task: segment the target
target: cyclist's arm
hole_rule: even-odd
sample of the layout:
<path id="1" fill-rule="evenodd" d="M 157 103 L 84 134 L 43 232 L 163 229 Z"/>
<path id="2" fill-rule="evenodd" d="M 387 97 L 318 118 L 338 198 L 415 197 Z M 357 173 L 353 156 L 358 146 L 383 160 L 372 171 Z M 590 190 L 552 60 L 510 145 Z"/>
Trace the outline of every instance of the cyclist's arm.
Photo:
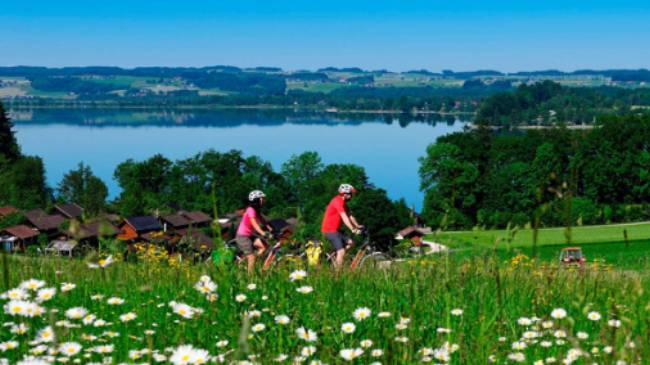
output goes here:
<path id="1" fill-rule="evenodd" d="M 251 217 L 250 220 L 252 225 L 254 229 L 259 235 L 264 236 L 266 233 L 261 227 L 257 220 L 257 218 Z"/>
<path id="2" fill-rule="evenodd" d="M 357 222 L 355 217 L 351 215 L 349 217 L 352 224 L 355 228 L 360 229 L 363 227 Z"/>
<path id="3" fill-rule="evenodd" d="M 355 227 L 351 221 L 350 216 L 349 218 L 346 212 L 341 212 L 340 215 L 344 224 L 352 231 L 353 231 L 356 229 Z"/>

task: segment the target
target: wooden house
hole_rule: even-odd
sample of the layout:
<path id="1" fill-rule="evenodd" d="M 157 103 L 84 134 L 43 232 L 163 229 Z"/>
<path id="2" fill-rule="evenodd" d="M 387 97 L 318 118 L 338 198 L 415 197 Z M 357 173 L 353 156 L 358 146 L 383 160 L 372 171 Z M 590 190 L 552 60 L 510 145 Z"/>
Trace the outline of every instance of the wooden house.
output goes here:
<path id="1" fill-rule="evenodd" d="M 64 217 L 58 214 L 49 215 L 41 209 L 35 209 L 24 213 L 25 217 L 29 223 L 31 225 L 42 233 L 44 233 L 50 237 L 55 235 L 58 233 L 59 227 L 65 220 Z"/>
<path id="2" fill-rule="evenodd" d="M 170 215 L 165 215 L 161 217 L 161 221 L 163 226 L 163 230 L 166 232 L 169 230 L 177 230 L 189 227 L 192 222 L 190 219 L 180 214 L 168 214 Z"/>
<path id="3" fill-rule="evenodd" d="M 207 214 L 201 211 L 194 211 L 190 212 L 184 211 L 179 211 L 178 214 L 184 217 L 190 221 L 190 225 L 194 227 L 200 227 L 209 225 L 212 221 L 212 218 Z"/>
<path id="4" fill-rule="evenodd" d="M 163 227 L 155 216 L 135 216 L 133 217 L 125 218 L 119 228 L 120 232 L 117 237 L 118 239 L 128 241 L 137 239 L 148 233 L 153 232 L 162 231 Z"/>
<path id="5" fill-rule="evenodd" d="M 58 204 L 53 207 L 60 213 L 60 214 L 68 219 L 75 219 L 79 220 L 82 217 L 84 209 L 76 203 L 72 203 L 70 204 Z"/>
<path id="6" fill-rule="evenodd" d="M 28 245 L 36 242 L 36 238 L 39 234 L 38 230 L 36 230 L 25 225 L 18 225 L 3 229 L 0 233 L 0 241 L 2 244 L 2 249 L 9 252 L 18 251 L 24 251 L 27 246 Z"/>

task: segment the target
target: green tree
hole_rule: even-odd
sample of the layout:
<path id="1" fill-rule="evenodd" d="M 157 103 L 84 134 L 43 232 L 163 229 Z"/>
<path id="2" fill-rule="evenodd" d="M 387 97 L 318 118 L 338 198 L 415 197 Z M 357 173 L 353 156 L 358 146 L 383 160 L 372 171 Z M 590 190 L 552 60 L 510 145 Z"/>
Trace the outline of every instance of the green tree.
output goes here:
<path id="1" fill-rule="evenodd" d="M 423 209 L 423 215 L 432 225 L 455 226 L 459 224 L 465 224 L 469 221 L 473 221 L 476 210 L 479 172 L 478 168 L 472 162 L 466 161 L 462 158 L 460 148 L 456 145 L 445 143 L 430 144 L 427 150 L 427 155 L 420 159 L 420 169 L 421 189 L 426 192 L 425 205 Z M 433 199 L 440 200 L 434 203 Z M 448 219 L 440 219 L 441 216 Z"/>
<path id="2" fill-rule="evenodd" d="M 318 152 L 309 151 L 298 155 L 294 155 L 281 166 L 281 173 L 285 178 L 289 186 L 295 195 L 299 202 L 304 202 L 309 196 L 310 187 L 318 176 L 323 171 L 324 166 Z"/>
<path id="3" fill-rule="evenodd" d="M 9 161 L 14 161 L 20 157 L 20 149 L 16 140 L 13 129 L 13 124 L 7 115 L 1 102 L 0 105 L 0 157 L 4 156 L 5 159 Z"/>
<path id="4" fill-rule="evenodd" d="M 0 187 L 0 204 L 10 204 L 23 209 L 32 209 L 46 206 L 50 200 L 51 194 L 46 184 L 45 177 L 45 170 L 41 158 L 32 156 L 24 156 L 10 163 L 0 163 Z"/>
<path id="5" fill-rule="evenodd" d="M 85 213 L 93 216 L 102 211 L 105 205 L 108 194 L 108 189 L 104 182 L 94 174 L 89 166 L 79 163 L 78 168 L 65 174 L 58 187 L 58 200 L 70 203 L 74 202 L 79 204 L 85 209 Z"/>
<path id="6" fill-rule="evenodd" d="M 395 202 L 391 201 L 384 189 L 364 189 L 350 202 L 350 210 L 359 221 L 369 229 L 372 241 L 382 249 L 386 250 L 396 244 L 395 236 L 398 231 L 411 224 L 409 214 L 408 208 L 403 201 Z"/>

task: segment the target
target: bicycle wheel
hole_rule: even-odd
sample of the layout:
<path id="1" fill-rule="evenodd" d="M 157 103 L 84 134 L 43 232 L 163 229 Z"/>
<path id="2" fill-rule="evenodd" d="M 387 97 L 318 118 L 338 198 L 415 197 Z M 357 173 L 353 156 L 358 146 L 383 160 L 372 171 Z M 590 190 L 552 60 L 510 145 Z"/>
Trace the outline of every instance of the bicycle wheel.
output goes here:
<path id="1" fill-rule="evenodd" d="M 385 268 L 389 266 L 391 261 L 389 257 L 385 254 L 380 252 L 375 252 L 367 255 L 362 258 L 359 263 L 358 267 L 363 268 Z"/>

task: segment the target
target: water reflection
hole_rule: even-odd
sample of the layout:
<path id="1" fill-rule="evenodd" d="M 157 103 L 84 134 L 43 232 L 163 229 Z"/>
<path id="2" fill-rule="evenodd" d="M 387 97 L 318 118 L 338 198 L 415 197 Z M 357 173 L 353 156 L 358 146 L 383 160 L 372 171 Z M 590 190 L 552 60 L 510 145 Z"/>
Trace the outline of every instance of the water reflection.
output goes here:
<path id="1" fill-rule="evenodd" d="M 111 197 L 115 197 L 120 189 L 113 178 L 115 166 L 127 159 L 143 160 L 159 153 L 171 159 L 183 159 L 209 149 L 220 151 L 241 150 L 247 156 L 256 155 L 270 162 L 277 171 L 292 155 L 314 150 L 320 154 L 324 163 L 355 163 L 365 168 L 371 183 L 387 190 L 392 199 L 405 198 L 410 205 L 420 207 L 423 194 L 419 191 L 418 158 L 425 154 L 426 147 L 440 136 L 463 129 L 464 124 L 452 116 L 428 115 L 412 116 L 291 112 L 272 110 L 195 110 L 175 109 L 163 110 L 51 109 L 11 110 L 11 117 L 16 123 L 17 138 L 24 153 L 41 156 L 44 160 L 49 185 L 56 188 L 65 173 L 76 167 L 79 162 L 87 163 L 99 177 L 107 183 Z"/>
<path id="2" fill-rule="evenodd" d="M 237 127 L 244 125 L 270 126 L 286 124 L 327 125 L 359 125 L 365 123 L 381 123 L 390 125 L 394 124 L 404 128 L 408 127 L 412 123 L 420 123 L 432 126 L 441 123 L 451 126 L 460 122 L 459 115 L 423 114 L 385 114 L 363 113 L 333 113 L 278 110 L 204 109 L 85 109 L 12 109 L 9 113 L 11 119 L 19 123 L 51 124 L 56 123 L 84 125 L 96 127 L 113 126 L 138 127 L 145 126 L 175 126 L 198 127 L 202 126 Z"/>

